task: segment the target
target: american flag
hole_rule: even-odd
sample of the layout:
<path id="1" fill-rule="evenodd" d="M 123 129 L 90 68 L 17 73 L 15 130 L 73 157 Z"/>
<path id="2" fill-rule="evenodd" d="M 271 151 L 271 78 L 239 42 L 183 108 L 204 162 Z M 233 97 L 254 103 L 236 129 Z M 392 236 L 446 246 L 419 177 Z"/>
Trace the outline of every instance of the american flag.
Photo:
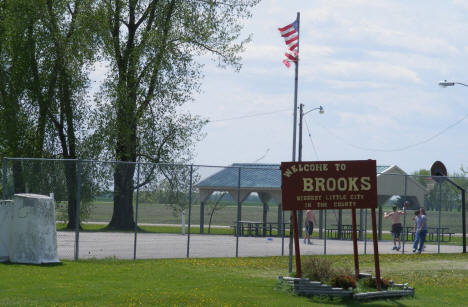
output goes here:
<path id="1" fill-rule="evenodd" d="M 294 22 L 284 27 L 278 29 L 280 32 L 281 36 L 285 39 L 285 43 L 288 49 L 285 54 L 287 59 L 284 59 L 283 62 L 289 69 L 290 65 L 290 61 L 296 62 L 298 59 L 299 32 L 298 27 L 298 23 L 296 19 Z"/>

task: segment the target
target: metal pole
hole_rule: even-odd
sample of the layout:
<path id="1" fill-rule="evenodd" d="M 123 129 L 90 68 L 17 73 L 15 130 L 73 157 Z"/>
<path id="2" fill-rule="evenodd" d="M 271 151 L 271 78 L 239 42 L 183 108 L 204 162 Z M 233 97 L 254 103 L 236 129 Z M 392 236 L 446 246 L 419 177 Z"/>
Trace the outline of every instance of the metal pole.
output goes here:
<path id="1" fill-rule="evenodd" d="M 7 196 L 7 158 L 3 158 L 3 162 L 2 185 L 2 199 L 5 200 L 6 200 Z"/>
<path id="2" fill-rule="evenodd" d="M 80 196 L 81 188 L 81 161 L 76 159 L 77 167 L 76 180 L 77 184 L 76 189 L 76 195 L 75 216 L 75 255 L 74 259 L 77 260 L 79 259 L 79 238 L 80 216 L 80 200 L 81 194 Z"/>
<path id="3" fill-rule="evenodd" d="M 462 193 L 462 225 L 463 247 L 463 253 L 466 253 L 466 210 L 465 195 L 465 191 L 463 188 Z"/>
<path id="4" fill-rule="evenodd" d="M 302 161 L 302 139 L 303 121 L 303 104 L 300 104 L 299 107 L 300 112 L 299 121 L 299 144 L 298 157 L 298 161 Z"/>
<path id="5" fill-rule="evenodd" d="M 446 178 L 447 181 L 454 185 L 461 191 L 462 211 L 462 233 L 463 249 L 463 253 L 466 253 L 466 210 L 465 193 L 466 193 L 465 189 L 460 186 L 449 178 Z"/>
<path id="6" fill-rule="evenodd" d="M 293 144 L 292 157 L 292 161 L 295 161 L 296 153 L 296 137 L 297 115 L 297 103 L 298 81 L 298 69 L 299 59 L 298 56 L 295 62 L 295 79 L 294 96 L 293 123 Z M 299 54 L 299 43 L 300 39 L 299 35 L 300 21 L 300 14 L 301 13 L 297 12 L 297 22 L 298 30 L 297 51 Z"/>
<path id="7" fill-rule="evenodd" d="M 297 57 L 295 64 L 295 81 L 294 100 L 293 115 L 294 113 L 293 120 L 293 142 L 292 157 L 292 161 L 296 161 L 296 143 L 297 109 L 297 101 L 298 79 L 298 70 L 299 58 Z M 289 247 L 289 255 L 288 270 L 290 274 L 292 271 L 292 255 L 293 251 L 292 228 L 292 213 L 290 219 L 290 224 Z M 301 13 L 297 12 L 297 20 L 296 18 L 298 29 L 298 34 L 299 36 L 300 20 L 300 14 Z M 297 53 L 299 53 L 299 42 L 300 40 L 298 36 L 297 45 L 298 43 L 297 49 Z"/>
<path id="8" fill-rule="evenodd" d="M 138 163 L 137 166 L 137 182 L 136 201 L 135 215 L 134 234 L 134 260 L 136 260 L 137 239 L 138 226 L 138 222 L 139 204 L 139 187 L 140 167 L 140 163 Z"/>
<path id="9" fill-rule="evenodd" d="M 189 204 L 188 221 L 188 225 L 187 244 L 187 258 L 189 258 L 190 244 L 191 224 L 191 219 L 192 199 L 192 195 L 193 175 L 193 165 L 190 165 L 190 177 L 189 196 Z"/>
<path id="10" fill-rule="evenodd" d="M 241 169 L 239 166 L 238 171 L 238 179 L 237 198 L 237 221 L 236 240 L 236 257 L 238 257 L 239 241 L 240 224 L 241 214 L 240 199 L 240 195 L 241 175 Z"/>
<path id="11" fill-rule="evenodd" d="M 324 230 L 323 234 L 324 244 L 324 255 L 326 255 L 326 247 L 327 237 L 326 233 L 327 235 L 326 229 L 327 221 L 326 217 L 327 219 L 327 210 L 322 210 L 319 212 L 324 212 Z"/>
<path id="12" fill-rule="evenodd" d="M 300 110 L 299 115 L 299 142 L 298 157 L 298 161 L 301 162 L 302 160 L 302 145 L 303 117 L 304 116 L 303 109 L 304 104 L 300 104 L 299 107 Z M 298 210 L 300 211 L 296 214 L 296 219 L 298 219 L 296 222 L 298 234 L 302 237 L 302 227 L 303 215 L 302 210 Z"/>
<path id="13" fill-rule="evenodd" d="M 364 254 L 367 254 L 367 217 L 368 211 L 366 207 L 365 212 L 365 226 L 364 243 Z"/>
<path id="14" fill-rule="evenodd" d="M 402 254 L 404 254 L 405 248 L 405 239 L 406 221 L 406 210 L 407 192 L 407 175 L 405 175 L 405 190 L 403 210 L 404 214 L 403 215 L 403 225 L 404 223 L 403 230 L 403 239 L 401 239 L 401 233 L 400 236 L 400 242 L 403 241 L 402 244 Z"/>
<path id="15" fill-rule="evenodd" d="M 284 256 L 284 246 L 285 230 L 285 224 L 284 220 L 285 220 L 284 212 L 285 211 L 281 210 L 282 217 L 281 222 L 281 226 L 278 227 L 281 229 L 282 243 L 282 250 L 281 255 Z"/>
<path id="16" fill-rule="evenodd" d="M 442 180 L 439 184 L 439 208 L 438 225 L 437 233 L 438 249 L 438 253 L 440 253 L 440 236 L 441 218 L 441 214 L 442 206 L 441 208 L 442 194 Z M 423 247 L 424 249 L 424 246 Z"/>

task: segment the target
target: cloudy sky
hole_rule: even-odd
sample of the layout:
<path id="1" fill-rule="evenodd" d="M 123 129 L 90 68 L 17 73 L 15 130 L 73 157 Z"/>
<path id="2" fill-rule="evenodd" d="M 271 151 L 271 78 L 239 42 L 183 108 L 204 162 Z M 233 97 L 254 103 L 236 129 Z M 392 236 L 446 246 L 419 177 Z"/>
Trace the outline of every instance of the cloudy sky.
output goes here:
<path id="1" fill-rule="evenodd" d="M 243 67 L 239 73 L 229 69 L 221 69 L 207 61 L 202 91 L 186 109 L 211 121 L 205 128 L 206 136 L 197 148 L 195 163 L 206 165 L 227 165 L 238 162 L 278 163 L 292 160 L 294 68 L 287 69 L 282 63 L 285 45 L 277 29 L 292 22 L 300 11 L 300 53 L 298 103 L 303 103 L 307 111 L 321 105 L 325 108 L 325 115 L 314 110 L 305 116 L 303 143 L 303 160 L 337 160 L 376 159 L 378 165 L 397 165 L 409 173 L 423 168 L 429 169 L 435 160 L 443 161 L 450 173 L 458 171 L 462 165 L 468 168 L 468 88 L 460 85 L 444 88 L 438 87 L 438 81 L 445 79 L 468 84 L 468 1 L 460 0 L 445 1 L 427 0 L 404 1 L 364 0 L 333 0 L 295 1 L 265 0 L 253 11 L 253 18 L 245 22 L 245 34 L 252 33 L 253 38 L 243 56 Z"/>

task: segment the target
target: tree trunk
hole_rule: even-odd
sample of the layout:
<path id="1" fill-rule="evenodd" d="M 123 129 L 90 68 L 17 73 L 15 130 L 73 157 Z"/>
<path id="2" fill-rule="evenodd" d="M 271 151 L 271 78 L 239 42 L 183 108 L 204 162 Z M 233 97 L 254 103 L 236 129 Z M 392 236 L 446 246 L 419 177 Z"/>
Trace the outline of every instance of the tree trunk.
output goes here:
<path id="1" fill-rule="evenodd" d="M 114 205 L 112 218 L 109 227 L 119 229 L 134 229 L 135 224 L 134 224 L 132 200 L 133 200 L 133 188 L 134 182 L 133 178 L 135 169 L 135 165 L 132 163 L 118 163 L 114 175 Z"/>
<path id="2" fill-rule="evenodd" d="M 15 160 L 13 160 L 13 175 L 14 189 L 14 193 L 22 193 L 26 192 L 25 187 L 25 183 L 23 173 L 23 168 L 21 164 L 21 161 Z"/>
<path id="3" fill-rule="evenodd" d="M 76 161 L 64 161 L 64 165 L 66 180 L 67 189 L 68 211 L 68 218 L 69 220 L 67 225 L 67 229 L 72 229 L 70 230 L 76 229 L 77 205 L 77 188 L 79 188 L 77 185 L 77 172 Z"/>

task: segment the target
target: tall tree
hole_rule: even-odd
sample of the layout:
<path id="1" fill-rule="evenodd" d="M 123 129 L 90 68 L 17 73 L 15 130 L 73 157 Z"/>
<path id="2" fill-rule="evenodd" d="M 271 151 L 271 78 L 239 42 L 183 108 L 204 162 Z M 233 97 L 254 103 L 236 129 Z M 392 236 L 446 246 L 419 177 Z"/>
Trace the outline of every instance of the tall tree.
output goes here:
<path id="1" fill-rule="evenodd" d="M 35 22 L 34 13 L 26 1 L 22 0 L 15 1 L 8 0 L 0 2 L 0 119 L 0 123 L 3 128 L 0 132 L 0 156 L 5 157 L 24 157 L 33 156 L 42 150 L 43 140 L 37 136 L 43 135 L 41 127 L 37 126 L 37 119 L 34 115 L 34 108 L 29 101 L 30 61 L 31 56 L 30 41 L 30 30 Z M 14 193 L 25 191 L 25 183 L 22 165 L 19 161 L 13 161 Z"/>
<path id="2" fill-rule="evenodd" d="M 77 159 L 80 155 L 77 144 L 86 136 L 83 132 L 85 116 L 90 108 L 84 99 L 89 81 L 86 66 L 93 63 L 96 46 L 95 34 L 92 21 L 94 16 L 94 0 L 42 0 L 39 8 L 42 13 L 40 20 L 44 29 L 43 38 L 47 43 L 47 52 L 44 60 L 51 63 L 46 72 L 48 76 L 48 83 L 45 92 L 50 105 L 47 114 L 55 129 L 61 156 L 66 159 Z M 64 167 L 68 195 L 68 213 L 69 219 L 68 228 L 75 228 L 77 201 L 76 195 L 77 183 L 77 166 L 75 162 L 65 162 Z M 42 93 L 36 93 L 39 98 Z"/>
<path id="3" fill-rule="evenodd" d="M 95 0 L 5 0 L 0 3 L 1 10 L 0 14 L 8 18 L 1 18 L 0 33 L 5 39 L 1 39 L 0 54 L 6 49 L 5 56 L 1 56 L 0 65 L 0 78 L 10 86 L 1 88 L 2 106 L 0 117 L 6 118 L 10 125 L 5 143 L 13 156 L 56 157 L 75 159 L 79 157 L 78 145 L 88 133 L 84 131 L 85 115 L 89 108 L 85 101 L 88 78 L 87 66 L 93 63 L 97 40 L 93 26 Z M 77 203 L 76 196 L 76 166 L 74 162 L 64 162 L 64 168 L 68 197 L 69 228 L 74 228 Z M 40 165 L 36 162 L 31 180 L 40 185 L 39 180 L 32 179 L 41 173 Z"/>
<path id="4" fill-rule="evenodd" d="M 104 56 L 110 64 L 110 73 L 107 80 L 104 93 L 110 103 L 101 107 L 108 121 L 102 124 L 113 150 L 110 154 L 117 160 L 127 162 L 116 165 L 114 175 L 114 207 L 112 219 L 108 226 L 118 228 L 134 228 L 132 203 L 134 184 L 135 161 L 167 162 L 188 159 L 193 144 L 200 136 L 200 130 L 204 122 L 198 118 L 187 114 L 178 114 L 178 108 L 186 102 L 191 100 L 193 92 L 198 90 L 201 75 L 200 70 L 201 66 L 196 62 L 196 57 L 207 53 L 216 57 L 221 66 L 232 65 L 239 70 L 239 54 L 247 40 L 240 40 L 241 20 L 250 17 L 250 10 L 259 0 L 227 0 L 220 2 L 212 0 L 193 0 L 189 1 L 177 0 L 103 0 L 99 2 L 102 19 L 105 23 L 101 26 Z"/>

